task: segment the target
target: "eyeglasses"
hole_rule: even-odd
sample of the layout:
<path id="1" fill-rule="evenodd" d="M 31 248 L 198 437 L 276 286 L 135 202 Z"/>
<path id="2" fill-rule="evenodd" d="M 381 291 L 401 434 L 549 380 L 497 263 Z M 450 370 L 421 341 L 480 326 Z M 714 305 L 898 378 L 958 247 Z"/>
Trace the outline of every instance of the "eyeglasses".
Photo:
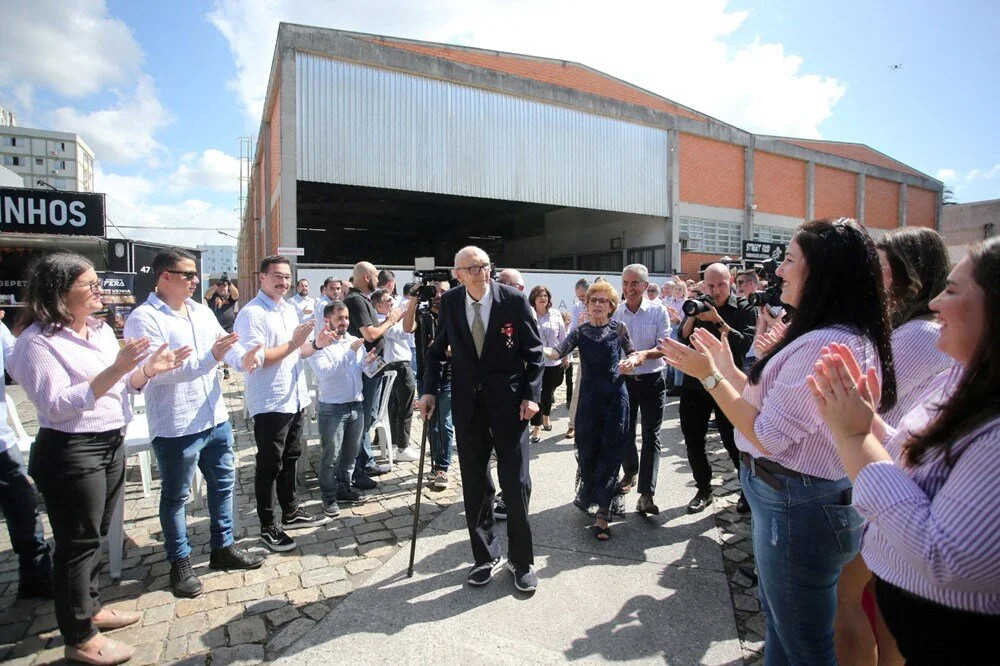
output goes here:
<path id="1" fill-rule="evenodd" d="M 607 305 L 612 302 L 606 298 L 593 297 L 589 299 L 589 303 L 592 304 L 603 305 Z"/>
<path id="2" fill-rule="evenodd" d="M 477 276 L 483 273 L 488 271 L 490 264 L 486 262 L 485 264 L 469 266 L 460 267 L 456 270 L 465 270 L 469 272 L 473 276 Z"/>
<path id="3" fill-rule="evenodd" d="M 197 277 L 198 273 L 197 271 L 166 270 L 165 272 L 169 273 L 183 276 L 183 279 L 188 281 L 192 280 Z"/>
<path id="4" fill-rule="evenodd" d="M 80 284 L 79 286 L 83 286 L 93 293 L 100 293 L 102 286 L 100 281 L 89 282 Z"/>
<path id="5" fill-rule="evenodd" d="M 293 277 L 289 274 L 268 273 L 264 273 L 264 275 L 275 279 L 281 281 L 291 281 Z"/>

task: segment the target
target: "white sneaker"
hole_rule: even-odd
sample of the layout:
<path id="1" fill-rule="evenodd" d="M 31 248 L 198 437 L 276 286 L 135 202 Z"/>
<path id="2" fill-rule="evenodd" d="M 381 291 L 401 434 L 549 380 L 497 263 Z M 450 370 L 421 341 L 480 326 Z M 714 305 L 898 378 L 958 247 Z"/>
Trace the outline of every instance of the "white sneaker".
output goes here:
<path id="1" fill-rule="evenodd" d="M 414 446 L 409 446 L 402 450 L 397 450 L 395 456 L 395 460 L 402 462 L 408 462 L 419 461 L 420 457 L 419 450 L 416 450 Z"/>

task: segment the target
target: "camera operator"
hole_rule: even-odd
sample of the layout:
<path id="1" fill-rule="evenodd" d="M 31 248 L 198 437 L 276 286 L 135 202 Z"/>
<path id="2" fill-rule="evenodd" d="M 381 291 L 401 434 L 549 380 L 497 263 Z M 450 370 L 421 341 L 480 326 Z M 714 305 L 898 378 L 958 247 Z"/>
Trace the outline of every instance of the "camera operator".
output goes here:
<path id="1" fill-rule="evenodd" d="M 232 333 L 236 315 L 235 310 L 239 295 L 236 285 L 231 282 L 228 275 L 224 273 L 215 284 L 206 291 L 205 299 L 220 325 L 228 333 Z"/>
<path id="2" fill-rule="evenodd" d="M 697 493 L 687 506 L 688 513 L 700 513 L 712 502 L 711 483 L 712 472 L 705 449 L 708 422 L 714 409 L 716 423 L 724 445 L 737 471 L 739 470 L 739 453 L 735 444 L 733 426 L 698 379 L 685 375 L 681 389 L 679 415 L 689 463 L 697 486 Z M 745 354 L 753 342 L 757 318 L 756 310 L 743 299 L 730 292 L 730 270 L 720 262 L 705 268 L 703 281 L 700 285 L 709 301 L 703 301 L 707 307 L 700 313 L 685 316 L 677 336 L 680 342 L 690 345 L 689 339 L 696 328 L 706 328 L 716 336 L 727 333 L 736 366 L 742 367 Z M 747 509 L 746 501 L 741 493 L 736 510 L 746 513 Z"/>
<path id="3" fill-rule="evenodd" d="M 432 466 L 432 487 L 437 490 L 445 490 L 449 484 L 448 473 L 454 439 L 454 430 L 451 411 L 451 373 L 450 360 L 441 363 L 441 377 L 436 396 L 436 407 L 428 423 Z M 434 289 L 434 297 L 426 301 L 420 294 L 421 284 L 415 282 L 403 320 L 403 330 L 415 334 L 417 371 L 416 378 L 418 393 L 423 394 L 422 387 L 426 351 L 436 334 L 441 296 L 451 287 L 447 280 L 431 281 L 424 285 Z M 418 312 L 418 308 L 422 308 L 423 317 Z M 427 325 L 421 326 L 422 320 Z"/>

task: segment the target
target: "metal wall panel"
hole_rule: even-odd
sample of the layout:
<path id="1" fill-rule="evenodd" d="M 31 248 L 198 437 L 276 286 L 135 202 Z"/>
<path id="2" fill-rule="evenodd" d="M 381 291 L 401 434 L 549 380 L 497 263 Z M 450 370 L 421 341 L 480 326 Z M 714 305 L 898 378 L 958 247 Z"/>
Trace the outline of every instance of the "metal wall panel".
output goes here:
<path id="1" fill-rule="evenodd" d="M 296 59 L 296 122 L 297 176 L 299 180 L 420 191 L 665 216 L 669 215 L 667 166 L 668 146 L 667 131 L 557 106 L 417 76 L 297 52 Z"/>

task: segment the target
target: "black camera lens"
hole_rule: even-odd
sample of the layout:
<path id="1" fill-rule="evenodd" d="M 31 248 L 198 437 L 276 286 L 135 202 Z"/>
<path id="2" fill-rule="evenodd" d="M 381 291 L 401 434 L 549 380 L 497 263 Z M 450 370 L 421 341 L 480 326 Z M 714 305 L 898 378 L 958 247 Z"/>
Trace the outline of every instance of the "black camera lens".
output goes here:
<path id="1" fill-rule="evenodd" d="M 710 307 L 715 305 L 713 301 L 709 296 L 704 296 L 699 298 L 686 300 L 682 305 L 682 310 L 686 316 L 694 316 L 708 311 Z"/>

